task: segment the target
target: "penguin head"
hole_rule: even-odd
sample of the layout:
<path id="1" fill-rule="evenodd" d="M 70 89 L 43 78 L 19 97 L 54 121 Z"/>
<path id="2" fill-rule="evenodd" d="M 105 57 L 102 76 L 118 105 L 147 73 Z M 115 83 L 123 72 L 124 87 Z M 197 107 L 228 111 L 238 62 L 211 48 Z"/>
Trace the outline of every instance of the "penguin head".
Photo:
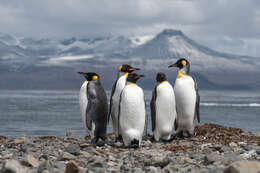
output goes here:
<path id="1" fill-rule="evenodd" d="M 99 79 L 99 75 L 97 73 L 91 72 L 86 73 L 84 72 L 77 72 L 80 74 L 85 77 L 87 81 L 95 81 Z"/>
<path id="2" fill-rule="evenodd" d="M 144 75 L 139 75 L 135 73 L 130 73 L 127 78 L 127 82 L 136 83 L 138 79 L 141 79 L 139 78 L 144 77 Z"/>
<path id="3" fill-rule="evenodd" d="M 160 83 L 167 80 L 165 73 L 159 72 L 158 74 L 157 72 L 156 81 Z"/>
<path id="4" fill-rule="evenodd" d="M 180 58 L 182 59 L 177 60 L 177 62 L 169 66 L 168 67 L 168 68 L 173 67 L 177 67 L 181 70 L 186 74 L 188 74 L 190 71 L 190 64 L 188 60 L 184 58 Z"/>
<path id="5" fill-rule="evenodd" d="M 141 70 L 139 68 L 135 68 L 127 64 L 124 64 L 119 67 L 119 72 L 128 73 L 130 73 L 137 70 Z"/>

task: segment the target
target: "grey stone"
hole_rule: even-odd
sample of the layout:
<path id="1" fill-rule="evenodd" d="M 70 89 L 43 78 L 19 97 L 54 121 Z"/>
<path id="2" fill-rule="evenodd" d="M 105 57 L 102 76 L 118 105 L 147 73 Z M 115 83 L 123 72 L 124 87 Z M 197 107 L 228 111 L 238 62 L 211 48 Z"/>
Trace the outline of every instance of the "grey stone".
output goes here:
<path id="1" fill-rule="evenodd" d="M 233 147 L 237 147 L 238 145 L 236 143 L 232 142 L 228 144 L 230 145 L 228 146 Z"/>
<path id="2" fill-rule="evenodd" d="M 38 173 L 44 172 L 42 171 L 46 170 L 48 171 L 51 170 L 51 165 L 49 160 L 47 160 L 45 161 L 39 165 L 38 170 L 37 169 Z"/>
<path id="3" fill-rule="evenodd" d="M 27 154 L 23 159 L 21 162 L 21 164 L 27 166 L 38 167 L 40 164 L 38 160 L 32 155 L 31 154 Z"/>
<path id="4" fill-rule="evenodd" d="M 105 159 L 99 156 L 95 156 L 91 158 L 88 163 L 88 167 L 91 168 L 104 168 L 105 166 Z"/>
<path id="5" fill-rule="evenodd" d="M 63 152 L 59 155 L 58 160 L 59 161 L 73 160 L 74 160 L 77 158 L 73 155 L 67 152 Z"/>
<path id="6" fill-rule="evenodd" d="M 224 173 L 259 173 L 260 171 L 260 162 L 254 161 L 241 161 L 233 163 L 227 167 L 224 171 Z"/>
<path id="7" fill-rule="evenodd" d="M 65 151 L 76 156 L 80 155 L 80 149 L 79 145 L 74 144 L 70 144 L 69 146 L 65 148 Z"/>
<path id="8" fill-rule="evenodd" d="M 222 146 L 220 150 L 220 152 L 228 152 L 233 150 L 229 147 L 227 146 Z"/>
<path id="9" fill-rule="evenodd" d="M 215 153 L 211 153 L 211 154 L 205 156 L 204 161 L 205 164 L 207 165 L 212 164 L 217 161 L 219 161 L 223 159 L 223 156 L 221 156 Z"/>
<path id="10" fill-rule="evenodd" d="M 144 162 L 145 166 L 151 166 L 160 167 L 164 167 L 169 164 L 170 161 L 168 157 L 167 156 L 163 156 L 157 155 L 159 156 L 153 156 L 145 158 Z"/>
<path id="11" fill-rule="evenodd" d="M 140 168 L 135 168 L 130 172 L 137 173 L 143 173 L 144 171 Z"/>
<path id="12" fill-rule="evenodd" d="M 106 172 L 105 168 L 104 168 L 94 167 L 96 168 L 91 168 L 86 171 L 86 173 L 105 173 Z"/>
<path id="13" fill-rule="evenodd" d="M 58 161 L 54 163 L 54 168 L 62 169 L 66 167 L 65 162 L 63 161 Z"/>
<path id="14" fill-rule="evenodd" d="M 247 145 L 243 147 L 245 149 L 243 150 L 249 151 L 254 149 L 252 145 Z"/>
<path id="15" fill-rule="evenodd" d="M 151 173 L 155 173 L 160 172 L 156 167 L 152 166 L 149 167 L 145 169 L 147 170 L 144 172 Z"/>
<path id="16" fill-rule="evenodd" d="M 258 149 L 257 151 L 256 149 L 256 154 L 260 155 L 260 149 Z"/>
<path id="17" fill-rule="evenodd" d="M 233 162 L 242 160 L 243 159 L 234 153 L 232 152 L 228 153 L 225 153 L 224 158 L 222 162 L 225 164 L 229 164 Z"/>
<path id="18" fill-rule="evenodd" d="M 1 170 L 1 173 L 27 173 L 28 169 L 27 169 L 20 164 L 17 160 L 8 160 L 6 161 L 5 161 Z"/>
<path id="19" fill-rule="evenodd" d="M 167 164 L 167 166 L 163 168 L 162 172 L 172 173 L 179 172 L 180 172 L 181 166 L 169 164 L 168 166 Z"/>

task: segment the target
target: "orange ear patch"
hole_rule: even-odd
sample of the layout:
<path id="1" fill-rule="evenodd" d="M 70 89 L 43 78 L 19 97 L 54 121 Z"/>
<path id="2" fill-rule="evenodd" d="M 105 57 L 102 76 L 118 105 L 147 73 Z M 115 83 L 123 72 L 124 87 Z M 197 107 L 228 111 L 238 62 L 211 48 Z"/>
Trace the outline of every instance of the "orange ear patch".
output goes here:
<path id="1" fill-rule="evenodd" d="M 119 68 L 119 72 L 121 72 L 122 68 L 122 64 Z"/>
<path id="2" fill-rule="evenodd" d="M 187 63 L 185 60 L 182 60 L 182 64 L 184 68 L 185 67 Z"/>
<path id="3" fill-rule="evenodd" d="M 92 80 L 97 80 L 98 78 L 97 74 L 96 76 L 95 74 L 92 78 Z"/>

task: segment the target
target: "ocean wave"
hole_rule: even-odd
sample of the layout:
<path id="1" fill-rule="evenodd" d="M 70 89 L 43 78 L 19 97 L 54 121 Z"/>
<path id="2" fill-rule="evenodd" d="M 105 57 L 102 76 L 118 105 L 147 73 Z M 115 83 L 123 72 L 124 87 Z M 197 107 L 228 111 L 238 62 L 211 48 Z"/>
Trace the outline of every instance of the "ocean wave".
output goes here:
<path id="1" fill-rule="evenodd" d="M 200 103 L 200 106 L 211 107 L 260 107 L 260 104 L 258 103 Z"/>

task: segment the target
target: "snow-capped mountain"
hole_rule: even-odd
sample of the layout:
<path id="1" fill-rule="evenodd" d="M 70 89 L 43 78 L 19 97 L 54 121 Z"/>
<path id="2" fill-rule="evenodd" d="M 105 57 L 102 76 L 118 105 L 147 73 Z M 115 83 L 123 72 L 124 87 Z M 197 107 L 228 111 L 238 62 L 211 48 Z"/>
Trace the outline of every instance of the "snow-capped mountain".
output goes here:
<path id="1" fill-rule="evenodd" d="M 190 62 L 192 71 L 204 85 L 206 83 L 217 86 L 244 87 L 244 88 L 254 86 L 260 87 L 260 79 L 255 76 L 260 74 L 260 63 L 259 58 L 227 54 L 218 52 L 201 45 L 187 37 L 182 31 L 178 30 L 167 29 L 155 35 L 126 37 L 124 36 L 113 37 L 87 38 L 73 38 L 60 40 L 54 39 L 37 39 L 17 37 L 0 33 L 0 68 L 9 70 L 7 76 L 11 75 L 13 70 L 13 75 L 19 71 L 21 76 L 29 71 L 33 71 L 36 76 L 39 73 L 41 79 L 47 77 L 41 73 L 49 73 L 54 69 L 55 75 L 62 73 L 61 78 L 55 77 L 48 80 L 63 80 L 64 76 L 69 76 L 72 72 L 80 70 L 95 71 L 102 73 L 106 77 L 105 84 L 110 87 L 111 79 L 111 74 L 115 76 L 117 65 L 124 63 L 129 63 L 139 67 L 147 74 L 146 83 L 153 84 L 155 73 L 159 71 L 170 73 L 172 80 L 177 70 L 168 70 L 167 66 L 173 63 L 179 58 L 187 58 Z M 75 80 L 73 75 L 70 80 Z"/>

